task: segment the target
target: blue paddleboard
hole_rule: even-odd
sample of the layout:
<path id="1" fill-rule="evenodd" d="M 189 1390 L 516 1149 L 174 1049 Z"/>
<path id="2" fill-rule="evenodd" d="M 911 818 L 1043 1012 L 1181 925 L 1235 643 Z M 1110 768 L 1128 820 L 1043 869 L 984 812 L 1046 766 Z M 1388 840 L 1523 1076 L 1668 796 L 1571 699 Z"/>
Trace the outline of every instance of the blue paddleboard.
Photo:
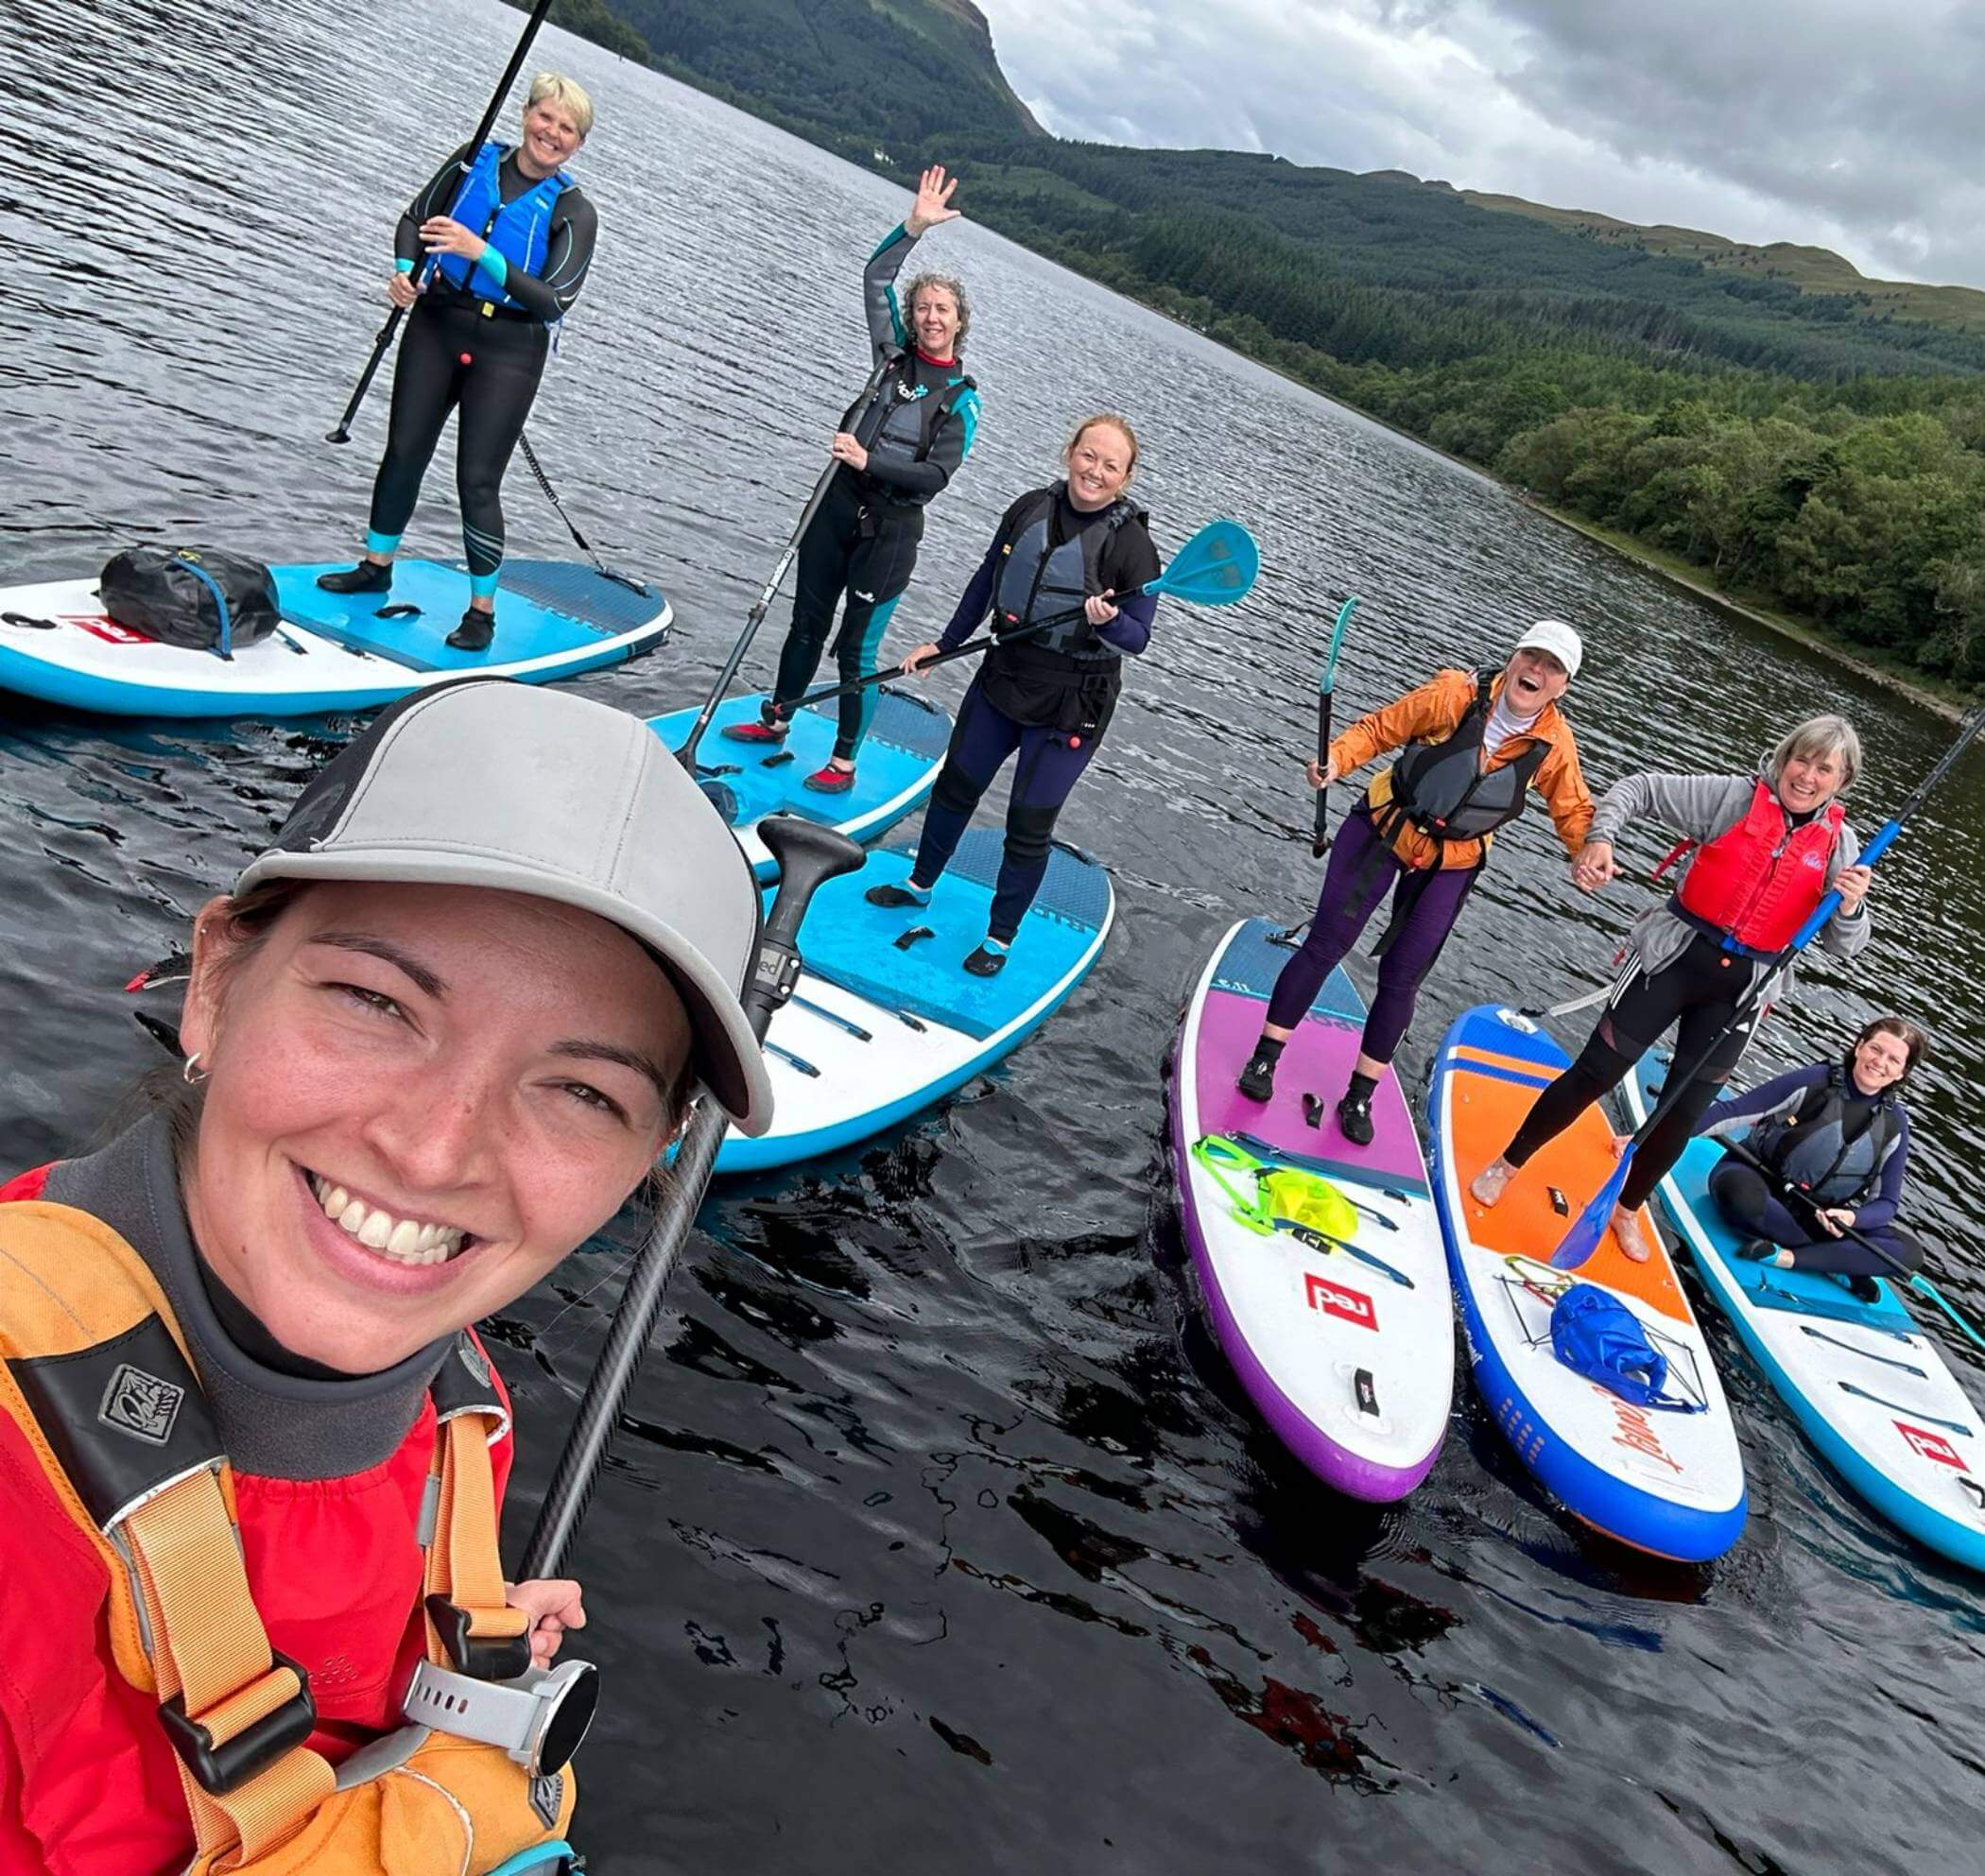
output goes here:
<path id="1" fill-rule="evenodd" d="M 664 643 L 673 614 L 658 586 L 640 592 L 573 562 L 508 560 L 499 578 L 494 643 L 484 652 L 461 652 L 445 645 L 470 601 L 469 575 L 462 564 L 403 559 L 388 593 L 338 595 L 316 587 L 317 575 L 350 561 L 272 566 L 284 624 L 275 633 L 223 659 L 215 652 L 163 644 L 110 620 L 90 579 L 52 582 L 0 591 L 0 688 L 66 707 L 105 714 L 170 717 L 280 717 L 375 708 L 423 686 L 473 671 L 540 683 L 613 664 Z"/>
<path id="2" fill-rule="evenodd" d="M 866 843 L 873 841 L 923 803 L 933 786 L 954 727 L 948 714 L 911 691 L 884 686 L 857 761 L 855 785 L 844 793 L 829 794 L 806 788 L 803 781 L 827 764 L 837 736 L 837 716 L 832 704 L 799 711 L 781 748 L 773 749 L 728 740 L 720 732 L 726 725 L 758 718 L 763 692 L 723 699 L 699 746 L 698 781 L 733 825 L 761 881 L 776 878 L 777 867 L 755 831 L 762 818 L 781 812 L 800 815 Z M 650 729 L 673 749 L 686 738 L 698 713 L 688 708 L 651 717 Z"/>
<path id="3" fill-rule="evenodd" d="M 796 997 L 774 1017 L 766 1044 L 776 1106 L 773 1129 L 758 1139 L 728 1133 L 716 1159 L 718 1173 L 740 1173 L 783 1165 L 863 1141 L 928 1107 L 1008 1055 L 1045 1022 L 1089 972 L 1100 955 L 1113 918 L 1113 893 L 1107 871 L 1095 860 L 1059 844 L 1051 852 L 1045 879 L 999 974 L 986 979 L 964 972 L 961 961 L 984 939 L 1004 840 L 998 828 L 968 829 L 926 908 L 885 909 L 868 904 L 864 893 L 876 884 L 906 881 L 915 855 L 909 850 L 874 852 L 862 869 L 819 888 L 799 937 L 803 965 Z"/>

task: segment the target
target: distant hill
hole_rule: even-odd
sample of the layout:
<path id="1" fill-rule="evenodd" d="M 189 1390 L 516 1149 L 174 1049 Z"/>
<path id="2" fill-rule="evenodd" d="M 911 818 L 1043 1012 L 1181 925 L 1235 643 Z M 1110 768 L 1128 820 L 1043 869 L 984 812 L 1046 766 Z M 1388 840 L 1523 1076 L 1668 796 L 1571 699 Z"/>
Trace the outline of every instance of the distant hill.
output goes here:
<path id="1" fill-rule="evenodd" d="M 557 18 L 802 135 L 906 183 L 929 161 L 957 169 L 966 214 L 1302 381 L 1499 473 L 1560 508 L 1691 564 L 1709 585 L 1747 603 L 1783 608 L 1903 666 L 1976 686 L 1985 679 L 1985 293 L 1866 280 L 1837 254 L 1783 243 L 1755 248 L 1682 227 L 1651 227 L 1470 191 L 1390 169 L 1360 175 L 1265 154 L 1088 145 L 1045 135 L 1001 74 L 985 18 L 969 0 L 559 0 Z"/>
<path id="2" fill-rule="evenodd" d="M 1851 296 L 1858 301 L 1871 319 L 1888 316 L 1976 332 L 1985 331 L 1985 291 L 1959 286 L 1939 286 L 1868 279 L 1843 257 L 1827 250 L 1789 243 L 1746 244 L 1717 234 L 1672 225 L 1638 225 L 1586 210 L 1559 209 L 1510 196 L 1461 189 L 1459 198 L 1482 209 L 1528 216 L 1594 240 L 1700 262 L 1704 266 L 1784 281 L 1804 291 Z M 1448 190 L 1449 184 L 1435 181 L 1425 186 Z"/>

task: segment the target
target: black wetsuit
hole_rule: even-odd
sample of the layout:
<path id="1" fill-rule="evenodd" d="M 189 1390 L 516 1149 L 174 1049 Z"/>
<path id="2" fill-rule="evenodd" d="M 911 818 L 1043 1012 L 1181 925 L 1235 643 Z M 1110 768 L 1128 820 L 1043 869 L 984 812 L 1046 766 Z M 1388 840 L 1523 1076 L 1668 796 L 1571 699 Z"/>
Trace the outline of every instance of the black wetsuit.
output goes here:
<path id="1" fill-rule="evenodd" d="M 434 270 L 407 320 L 396 368 L 387 447 L 373 488 L 368 547 L 389 555 L 410 520 L 424 474 L 450 410 L 459 407 L 457 470 L 465 554 L 477 591 L 492 591 L 504 553 L 505 525 L 499 491 L 509 461 L 523 433 L 549 348 L 549 327 L 574 303 L 590 265 L 598 225 L 593 205 L 576 185 L 559 196 L 542 274 L 509 267 L 500 287 L 477 267 L 465 290 Z M 424 255 L 418 232 L 423 220 L 448 213 L 475 150 L 464 145 L 436 174 L 401 217 L 395 239 L 395 257 L 419 268 Z M 536 185 L 520 171 L 510 151 L 498 167 L 499 190 L 507 204 Z M 508 307 L 474 289 L 485 285 L 521 303 Z"/>

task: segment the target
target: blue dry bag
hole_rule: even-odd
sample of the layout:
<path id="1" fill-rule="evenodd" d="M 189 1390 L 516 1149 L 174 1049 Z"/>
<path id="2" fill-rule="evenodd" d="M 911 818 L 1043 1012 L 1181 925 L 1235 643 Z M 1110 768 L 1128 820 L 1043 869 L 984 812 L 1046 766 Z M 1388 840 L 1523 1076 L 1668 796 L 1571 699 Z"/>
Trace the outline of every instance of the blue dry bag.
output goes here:
<path id="1" fill-rule="evenodd" d="M 1637 1317 L 1613 1295 L 1591 1283 L 1574 1282 L 1555 1302 L 1551 1317 L 1551 1340 L 1558 1360 L 1638 1407 L 1688 1413 L 1700 1410 L 1698 1403 L 1665 1394 L 1668 1362 L 1652 1345 Z"/>

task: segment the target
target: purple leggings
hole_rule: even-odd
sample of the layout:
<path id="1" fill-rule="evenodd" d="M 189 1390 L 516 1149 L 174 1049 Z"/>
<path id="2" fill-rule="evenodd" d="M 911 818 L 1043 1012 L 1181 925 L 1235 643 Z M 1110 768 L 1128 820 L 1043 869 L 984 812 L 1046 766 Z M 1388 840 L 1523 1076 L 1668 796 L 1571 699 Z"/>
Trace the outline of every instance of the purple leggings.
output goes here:
<path id="1" fill-rule="evenodd" d="M 1448 869 L 1427 874 L 1407 868 L 1378 839 L 1367 816 L 1354 811 L 1342 822 L 1330 855 L 1315 914 L 1303 944 L 1282 969 L 1269 1001 L 1268 1023 L 1291 1029 L 1304 1017 L 1334 968 L 1347 955 L 1390 887 L 1393 890 L 1395 912 L 1410 891 L 1415 897 L 1392 942 L 1380 960 L 1377 988 L 1363 1034 L 1362 1051 L 1375 1060 L 1390 1062 L 1411 1021 L 1420 986 L 1440 954 L 1476 876 L 1477 868 Z"/>

